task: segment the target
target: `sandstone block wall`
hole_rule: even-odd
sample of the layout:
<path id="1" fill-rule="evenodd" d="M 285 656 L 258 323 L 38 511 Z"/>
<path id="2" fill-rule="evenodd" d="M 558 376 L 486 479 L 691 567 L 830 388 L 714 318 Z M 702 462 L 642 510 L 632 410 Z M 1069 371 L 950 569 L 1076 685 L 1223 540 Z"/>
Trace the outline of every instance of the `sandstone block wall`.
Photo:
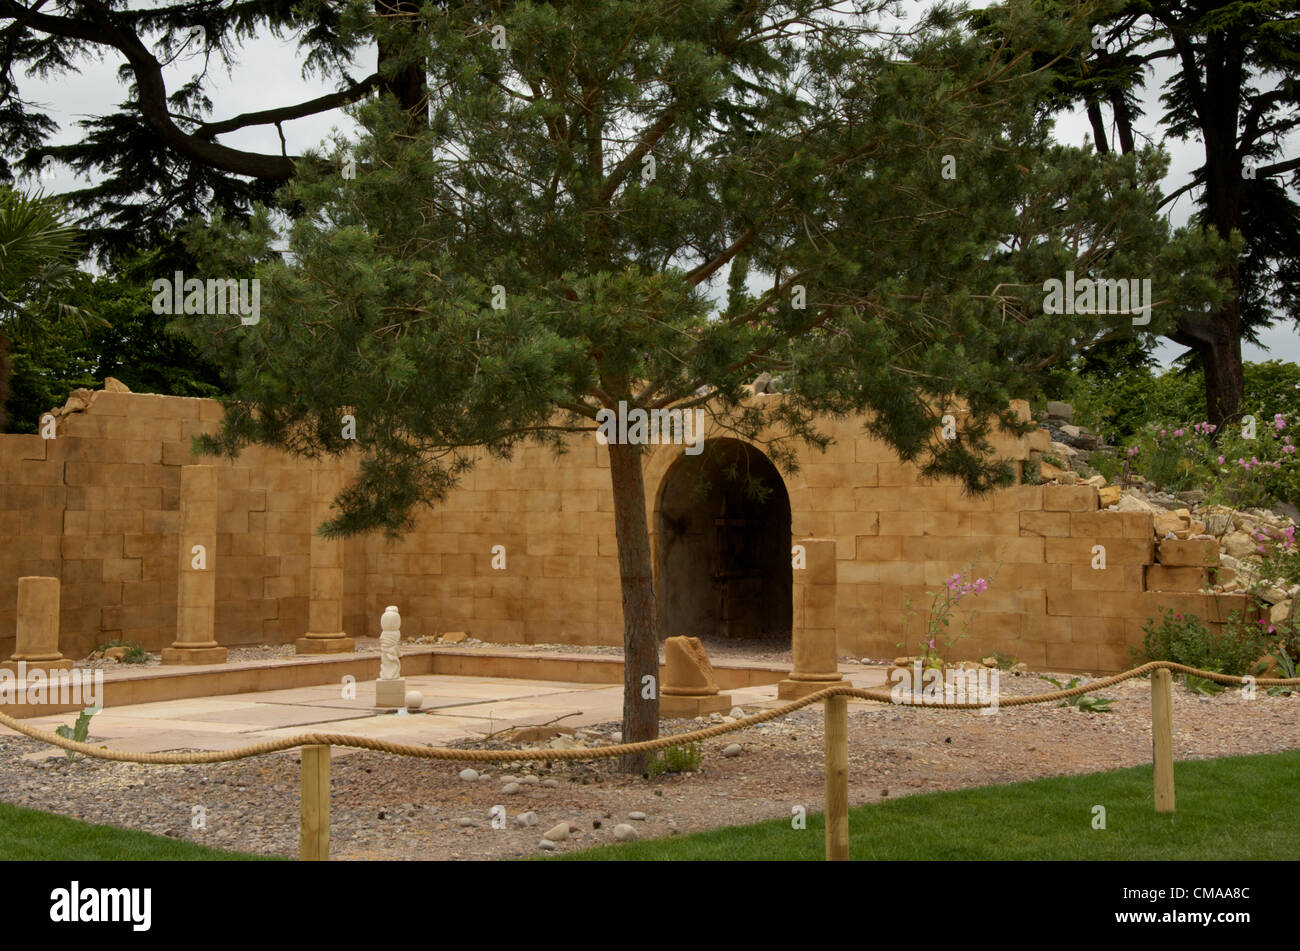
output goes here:
<path id="1" fill-rule="evenodd" d="M 976 609 L 969 638 L 955 647 L 957 656 L 978 657 L 998 649 L 1039 667 L 1097 672 L 1129 666 L 1129 646 L 1141 646 L 1143 621 L 1166 605 L 1218 622 L 1246 605 L 1243 596 L 1193 594 L 1218 556 L 1213 542 L 1156 543 L 1149 515 L 1100 510 L 1094 487 L 1020 485 L 975 499 L 954 484 L 926 483 L 886 446 L 863 435 L 859 421 L 827 422 L 835 442 L 826 453 L 803 453 L 799 471 L 783 478 L 790 505 L 792 538 L 833 540 L 835 580 L 794 578 L 800 625 L 834 627 L 841 652 L 878 658 L 916 650 L 921 617 L 904 640 L 904 604 L 922 611 L 945 578 L 973 561 L 976 574 L 992 578 L 989 591 L 967 602 Z M 175 639 L 180 465 L 205 463 L 218 469 L 217 549 L 214 555 L 217 640 L 224 646 L 289 643 L 309 630 L 313 466 L 335 466 L 253 448 L 235 461 L 190 457 L 189 437 L 216 427 L 221 411 L 213 401 L 100 391 L 85 410 L 59 416 L 56 437 L 0 435 L 0 655 L 12 653 L 19 575 L 57 576 L 63 582 L 61 650 L 77 658 L 115 637 L 158 651 Z M 385 605 L 401 605 L 404 637 L 458 630 L 496 642 L 621 643 L 622 619 L 607 450 L 589 436 L 573 438 L 565 456 L 526 447 L 508 463 L 483 460 L 439 511 L 422 513 L 415 530 L 398 543 L 376 536 L 348 539 L 343 547 L 345 633 L 375 637 Z M 648 454 L 645 477 L 653 547 L 658 544 L 660 495 L 682 449 L 663 445 Z M 1021 439 L 997 437 L 996 450 L 1019 463 L 1045 444 L 1046 431 Z M 1106 569 L 1092 568 L 1096 544 L 1106 547 Z"/>

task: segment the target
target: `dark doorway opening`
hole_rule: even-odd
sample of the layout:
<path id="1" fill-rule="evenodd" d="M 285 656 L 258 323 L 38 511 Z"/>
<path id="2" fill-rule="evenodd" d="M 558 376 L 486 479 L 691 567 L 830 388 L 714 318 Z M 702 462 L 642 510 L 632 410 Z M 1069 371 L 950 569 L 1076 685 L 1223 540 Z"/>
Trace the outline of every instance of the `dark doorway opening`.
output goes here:
<path id="1" fill-rule="evenodd" d="M 700 456 L 682 456 L 667 472 L 659 506 L 657 558 L 658 594 L 665 636 L 687 635 L 715 642 L 758 641 L 788 648 L 791 641 L 792 615 L 791 520 L 789 497 L 778 471 L 762 452 L 737 439 L 712 440 Z"/>

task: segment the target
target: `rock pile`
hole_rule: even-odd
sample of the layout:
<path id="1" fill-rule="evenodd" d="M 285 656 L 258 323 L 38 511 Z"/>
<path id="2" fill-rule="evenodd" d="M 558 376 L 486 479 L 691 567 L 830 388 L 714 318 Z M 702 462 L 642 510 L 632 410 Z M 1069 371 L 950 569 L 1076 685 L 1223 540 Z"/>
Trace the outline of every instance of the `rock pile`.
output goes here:
<path id="1" fill-rule="evenodd" d="M 1300 585 L 1285 586 L 1280 580 L 1260 577 L 1261 548 L 1294 532 L 1298 523 L 1292 507 L 1238 510 L 1205 502 L 1207 493 L 1200 488 L 1176 493 L 1161 491 L 1138 474 L 1128 474 L 1124 485 L 1110 485 L 1102 475 L 1089 474 L 1088 455 L 1095 450 L 1116 457 L 1119 449 L 1106 445 L 1100 436 L 1072 423 L 1075 409 L 1066 402 L 1051 401 L 1039 425 L 1051 433 L 1052 453 L 1031 453 L 1040 459 L 1041 480 L 1069 484 L 1092 484 L 1098 486 L 1100 509 L 1151 513 L 1156 539 L 1215 540 L 1219 547 L 1219 567 L 1208 569 L 1176 569 L 1183 573 L 1201 571 L 1199 590 L 1225 593 L 1251 590 L 1269 606 L 1269 620 L 1274 626 L 1290 618 L 1293 599 L 1300 595 Z M 1050 456 L 1070 467 L 1064 470 L 1042 456 Z M 1188 590 L 1185 577 L 1179 575 L 1179 590 Z"/>
<path id="2" fill-rule="evenodd" d="M 95 401 L 102 392 L 131 392 L 127 386 L 115 378 L 107 376 L 104 381 L 104 386 L 102 390 L 92 390 L 85 388 L 79 388 L 72 391 L 62 407 L 51 408 L 50 413 L 56 417 L 64 417 L 72 414 L 86 411 Z"/>

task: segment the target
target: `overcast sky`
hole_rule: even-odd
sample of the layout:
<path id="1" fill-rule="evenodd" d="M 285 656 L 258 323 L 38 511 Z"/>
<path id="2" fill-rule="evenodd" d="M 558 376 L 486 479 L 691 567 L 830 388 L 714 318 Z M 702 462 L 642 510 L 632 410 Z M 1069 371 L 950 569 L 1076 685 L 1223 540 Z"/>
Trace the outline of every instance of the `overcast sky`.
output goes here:
<path id="1" fill-rule="evenodd" d="M 216 65 L 209 71 L 209 96 L 216 105 L 215 117 L 220 118 L 297 102 L 334 90 L 320 81 L 305 81 L 300 73 L 300 59 L 293 45 L 266 38 L 251 41 L 237 58 L 241 68 L 231 77 Z M 84 63 L 79 74 L 63 74 L 48 80 L 26 78 L 21 86 L 24 97 L 45 107 L 61 125 L 55 144 L 74 142 L 78 137 L 77 120 L 107 113 L 126 97 L 126 87 L 118 80 L 119 58 L 109 61 Z M 353 130 L 353 122 L 339 110 L 283 124 L 289 153 L 297 154 L 324 141 L 334 129 Z M 1248 344 L 1243 347 L 1246 361 L 1277 359 L 1300 362 L 1300 338 L 1289 323 L 1279 323 L 1260 336 L 1268 351 Z M 1200 142 L 1163 141 L 1172 159 L 1165 183 L 1166 193 L 1181 186 L 1203 159 Z M 255 127 L 220 137 L 220 141 L 233 147 L 279 154 L 280 144 L 274 127 Z M 1081 144 L 1090 138 L 1090 126 L 1082 112 L 1059 118 L 1055 137 L 1068 144 Z M 1160 73 L 1148 86 L 1139 133 L 1158 134 L 1156 119 L 1163 112 L 1158 102 Z M 204 62 L 199 55 L 185 54 L 166 69 L 169 89 L 174 89 L 201 69 Z M 64 167 L 44 182 L 47 191 L 56 192 L 84 186 Z M 1184 224 L 1193 206 L 1190 195 L 1183 195 L 1167 210 L 1174 226 Z M 1185 351 L 1182 347 L 1164 340 L 1156 354 L 1165 365 Z M 374 69 L 375 55 L 372 51 L 355 68 L 354 75 L 366 75 Z M 1295 155 L 1294 147 L 1285 154 Z"/>

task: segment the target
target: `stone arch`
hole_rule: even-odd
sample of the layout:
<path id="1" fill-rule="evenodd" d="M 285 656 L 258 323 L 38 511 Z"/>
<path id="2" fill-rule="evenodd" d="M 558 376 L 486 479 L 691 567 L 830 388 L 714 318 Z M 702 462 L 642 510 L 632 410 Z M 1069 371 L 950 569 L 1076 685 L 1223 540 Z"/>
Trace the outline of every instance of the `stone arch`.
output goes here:
<path id="1" fill-rule="evenodd" d="M 665 636 L 687 635 L 711 639 L 750 638 L 790 642 L 793 611 L 793 583 L 791 563 L 791 504 L 785 483 L 775 466 L 760 450 L 738 439 L 708 439 L 705 451 L 696 457 L 680 453 L 663 467 L 653 505 L 652 532 L 657 597 Z"/>

